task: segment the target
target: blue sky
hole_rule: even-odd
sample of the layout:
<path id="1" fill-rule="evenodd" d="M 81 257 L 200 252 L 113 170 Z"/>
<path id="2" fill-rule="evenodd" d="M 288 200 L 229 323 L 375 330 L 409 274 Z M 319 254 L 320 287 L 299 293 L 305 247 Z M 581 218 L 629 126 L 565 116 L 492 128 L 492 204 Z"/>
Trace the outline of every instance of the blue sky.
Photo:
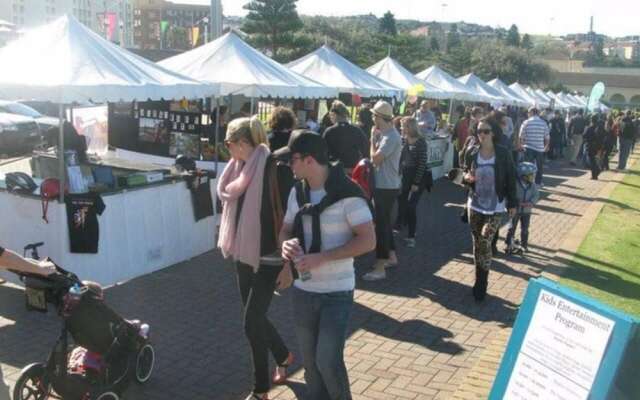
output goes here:
<path id="1" fill-rule="evenodd" d="M 640 0 L 482 0 L 315 0 L 298 0 L 298 12 L 307 15 L 328 15 L 337 16 L 372 13 L 380 17 L 389 9 L 398 18 L 408 18 L 426 21 L 442 21 L 453 22 L 462 21 L 507 28 L 513 23 L 517 24 L 521 32 L 536 34 L 559 34 L 586 32 L 589 26 L 589 18 L 592 14 L 595 18 L 595 31 L 611 36 L 640 35 Z M 242 8 L 247 0 L 222 0 L 225 15 L 242 15 L 246 13 Z M 209 4 L 209 0 L 172 0 L 178 3 Z"/>

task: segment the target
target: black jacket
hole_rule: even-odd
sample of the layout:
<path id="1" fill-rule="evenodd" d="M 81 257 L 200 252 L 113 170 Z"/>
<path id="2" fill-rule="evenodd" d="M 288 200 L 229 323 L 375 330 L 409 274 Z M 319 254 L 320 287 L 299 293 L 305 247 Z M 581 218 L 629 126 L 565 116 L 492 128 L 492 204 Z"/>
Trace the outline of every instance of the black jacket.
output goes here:
<path id="1" fill-rule="evenodd" d="M 510 151 L 503 146 L 497 145 L 495 148 L 495 156 L 496 160 L 495 164 L 496 192 L 499 201 L 502 202 L 506 197 L 506 207 L 509 209 L 518 207 L 518 201 L 516 191 L 516 168 Z M 479 150 L 479 146 L 475 146 L 466 151 L 463 167 L 464 171 L 469 171 L 477 161 Z M 469 189 L 474 190 L 473 185 Z"/>

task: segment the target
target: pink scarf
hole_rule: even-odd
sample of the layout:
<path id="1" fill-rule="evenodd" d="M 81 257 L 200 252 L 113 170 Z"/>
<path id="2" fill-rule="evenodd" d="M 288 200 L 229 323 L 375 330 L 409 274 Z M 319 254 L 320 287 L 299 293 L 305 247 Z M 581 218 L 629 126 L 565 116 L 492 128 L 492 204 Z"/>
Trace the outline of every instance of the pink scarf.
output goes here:
<path id="1" fill-rule="evenodd" d="M 260 216 L 265 168 L 267 159 L 270 154 L 269 148 L 262 144 L 257 146 L 247 161 L 232 160 L 227 165 L 221 176 L 217 186 L 217 193 L 223 204 L 218 244 L 225 258 L 232 257 L 232 259 L 252 266 L 254 270 L 258 269 L 260 257 L 260 235 L 261 231 Z M 238 207 L 238 199 L 245 193 L 243 206 L 236 227 L 236 218 Z"/>

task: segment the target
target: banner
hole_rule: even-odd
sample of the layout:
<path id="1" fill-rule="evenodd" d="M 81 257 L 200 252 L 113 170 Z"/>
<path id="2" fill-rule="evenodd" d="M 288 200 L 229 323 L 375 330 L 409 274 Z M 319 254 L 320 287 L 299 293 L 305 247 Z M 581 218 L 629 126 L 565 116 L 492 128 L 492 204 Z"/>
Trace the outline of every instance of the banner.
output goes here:
<path id="1" fill-rule="evenodd" d="M 161 34 L 164 34 L 167 30 L 169 26 L 169 21 L 164 21 L 164 20 L 160 22 L 161 32 Z"/>
<path id="2" fill-rule="evenodd" d="M 70 111 L 67 112 L 67 118 L 72 119 L 72 123 L 78 133 L 85 137 L 89 153 L 98 154 L 105 154 L 108 150 L 108 110 L 107 106 L 98 106 L 94 107 L 74 108 L 72 112 Z"/>
<path id="3" fill-rule="evenodd" d="M 599 106 L 600 100 L 604 94 L 606 89 L 604 83 L 598 81 L 593 87 L 590 94 L 587 105 L 588 111 L 592 112 Z"/>

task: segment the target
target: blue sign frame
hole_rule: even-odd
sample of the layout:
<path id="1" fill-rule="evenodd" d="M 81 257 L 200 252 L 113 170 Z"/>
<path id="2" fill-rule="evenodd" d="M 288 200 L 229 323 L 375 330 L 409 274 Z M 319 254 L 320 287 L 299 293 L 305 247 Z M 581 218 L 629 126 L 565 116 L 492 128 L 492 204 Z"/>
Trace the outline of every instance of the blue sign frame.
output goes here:
<path id="1" fill-rule="evenodd" d="M 625 361 L 628 365 L 624 368 L 633 368 L 634 364 L 624 358 L 631 349 L 631 356 L 639 358 L 636 368 L 640 368 L 640 351 L 631 346 L 634 342 L 637 346 L 640 341 L 640 320 L 625 314 L 584 295 L 545 278 L 537 278 L 530 281 L 521 306 L 510 338 L 488 400 L 501 400 L 504 396 L 519 353 L 521 348 L 540 294 L 540 290 L 545 290 L 555 295 L 566 299 L 614 321 L 615 325 L 612 332 L 589 395 L 589 399 L 614 399 L 615 384 L 620 368 Z"/>

